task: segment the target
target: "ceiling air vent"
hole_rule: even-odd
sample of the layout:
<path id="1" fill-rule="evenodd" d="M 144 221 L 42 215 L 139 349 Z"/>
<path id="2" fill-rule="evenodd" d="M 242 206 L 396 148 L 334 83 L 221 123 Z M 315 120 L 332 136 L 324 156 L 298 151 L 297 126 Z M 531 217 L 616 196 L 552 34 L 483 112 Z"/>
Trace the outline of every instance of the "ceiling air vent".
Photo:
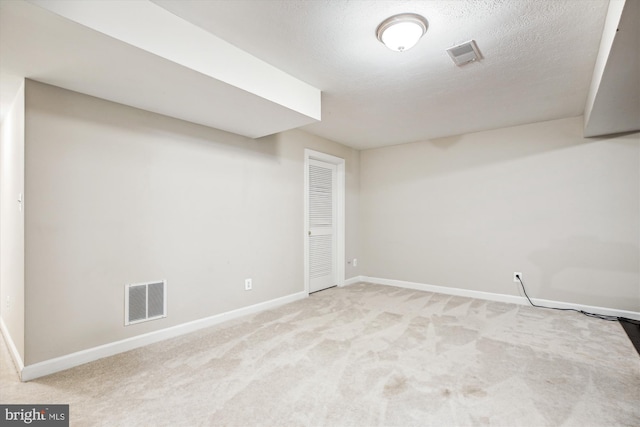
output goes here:
<path id="1" fill-rule="evenodd" d="M 166 317 L 166 281 L 151 282 L 125 285 L 125 326 L 137 323 Z"/>
<path id="2" fill-rule="evenodd" d="M 447 49 L 447 52 L 457 66 L 461 66 L 474 61 L 482 59 L 482 57 L 474 40 L 470 40 L 470 41 L 457 45 Z"/>

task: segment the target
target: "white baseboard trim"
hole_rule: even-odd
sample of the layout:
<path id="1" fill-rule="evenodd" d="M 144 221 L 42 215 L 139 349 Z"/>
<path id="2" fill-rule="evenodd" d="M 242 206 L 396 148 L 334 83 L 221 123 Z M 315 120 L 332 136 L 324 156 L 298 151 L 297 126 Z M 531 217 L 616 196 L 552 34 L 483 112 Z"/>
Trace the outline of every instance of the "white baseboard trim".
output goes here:
<path id="1" fill-rule="evenodd" d="M 529 305 L 528 300 L 523 296 L 509 295 L 457 288 L 438 286 L 406 281 L 379 278 L 364 276 L 360 276 L 362 282 L 399 287 L 404 288 L 445 294 L 459 296 L 524 305 Z M 534 304 L 557 308 L 565 308 L 578 310 L 610 316 L 624 317 L 631 319 L 640 320 L 640 312 L 631 311 L 602 307 L 585 305 L 535 298 L 530 298 Z"/>
<path id="2" fill-rule="evenodd" d="M 21 377 L 22 381 L 28 381 L 97 360 L 106 357 L 114 355 L 147 345 L 186 334 L 227 321 L 273 308 L 309 297 L 305 291 L 293 294 L 212 316 L 141 335 L 91 348 L 23 367 Z"/>
<path id="3" fill-rule="evenodd" d="M 22 358 L 19 353 L 5 323 L 4 324 L 4 319 L 0 318 L 0 330 L 3 336 L 5 341 L 16 368 L 19 376 L 22 378 L 22 373 L 24 369 L 24 364 Z"/>
<path id="4" fill-rule="evenodd" d="M 23 381 L 28 381 L 100 359 L 154 343 L 186 334 L 227 321 L 273 308 L 308 297 L 306 291 L 297 293 L 190 322 L 73 353 L 31 365 L 25 366 L 3 321 L 0 317 L 0 328 Z M 413 282 L 362 276 L 356 276 L 345 280 L 344 286 L 362 282 L 385 285 L 430 292 L 524 305 L 529 304 L 525 297 L 448 287 L 431 285 Z M 623 310 L 532 298 L 533 302 L 538 305 L 561 308 L 570 308 L 589 312 L 640 320 L 640 312 L 636 312 Z"/>
<path id="5" fill-rule="evenodd" d="M 362 282 L 364 281 L 363 276 L 355 276 L 345 280 L 343 286 L 346 286 Z"/>

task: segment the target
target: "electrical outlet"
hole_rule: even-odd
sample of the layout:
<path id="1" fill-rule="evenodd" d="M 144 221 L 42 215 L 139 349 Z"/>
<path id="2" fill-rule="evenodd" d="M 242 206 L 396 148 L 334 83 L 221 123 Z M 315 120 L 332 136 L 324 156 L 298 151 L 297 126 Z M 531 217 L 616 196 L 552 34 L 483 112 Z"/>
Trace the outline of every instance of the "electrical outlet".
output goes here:
<path id="1" fill-rule="evenodd" d="M 245 280 L 245 291 L 252 290 L 252 278 L 251 280 L 250 278 Z"/>
<path id="2" fill-rule="evenodd" d="M 353 261 L 353 267 L 356 267 L 357 265 L 357 259 L 354 258 Z"/>
<path id="3" fill-rule="evenodd" d="M 523 276 L 521 272 L 514 272 L 513 275 L 513 281 L 517 283 L 520 283 L 520 280 L 524 279 L 523 278 Z M 518 276 L 520 279 L 519 281 Z"/>
<path id="4" fill-rule="evenodd" d="M 6 298 L 5 304 L 5 308 L 8 310 L 11 309 L 11 299 L 9 295 L 7 295 Z"/>

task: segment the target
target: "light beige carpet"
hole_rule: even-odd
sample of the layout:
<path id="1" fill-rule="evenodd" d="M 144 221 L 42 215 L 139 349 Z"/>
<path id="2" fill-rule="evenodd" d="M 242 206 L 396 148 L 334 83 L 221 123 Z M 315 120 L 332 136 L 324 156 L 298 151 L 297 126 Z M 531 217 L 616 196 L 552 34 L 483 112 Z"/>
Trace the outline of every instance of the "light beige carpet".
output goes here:
<path id="1" fill-rule="evenodd" d="M 140 426 L 257 426 L 374 426 L 378 425 L 461 426 L 481 425 L 518 426 L 640 426 L 640 358 L 620 325 L 569 312 L 558 312 L 508 304 L 367 284 L 325 290 L 304 300 L 181 337 L 105 359 L 27 383 L 19 383 L 3 343 L 0 396 L 1 403 L 70 403 L 71 425 Z"/>

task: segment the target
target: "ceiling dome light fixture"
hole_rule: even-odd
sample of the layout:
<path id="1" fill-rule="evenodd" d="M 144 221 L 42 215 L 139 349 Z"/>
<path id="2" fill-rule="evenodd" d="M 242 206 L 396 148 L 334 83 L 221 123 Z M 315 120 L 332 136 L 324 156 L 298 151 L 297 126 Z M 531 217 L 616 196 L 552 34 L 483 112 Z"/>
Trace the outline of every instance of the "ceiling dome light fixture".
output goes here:
<path id="1" fill-rule="evenodd" d="M 404 13 L 389 17 L 382 22 L 377 28 L 376 33 L 378 40 L 392 50 L 402 52 L 408 50 L 415 45 L 426 32 L 428 28 L 428 23 L 426 19 L 420 15 L 412 13 Z"/>

